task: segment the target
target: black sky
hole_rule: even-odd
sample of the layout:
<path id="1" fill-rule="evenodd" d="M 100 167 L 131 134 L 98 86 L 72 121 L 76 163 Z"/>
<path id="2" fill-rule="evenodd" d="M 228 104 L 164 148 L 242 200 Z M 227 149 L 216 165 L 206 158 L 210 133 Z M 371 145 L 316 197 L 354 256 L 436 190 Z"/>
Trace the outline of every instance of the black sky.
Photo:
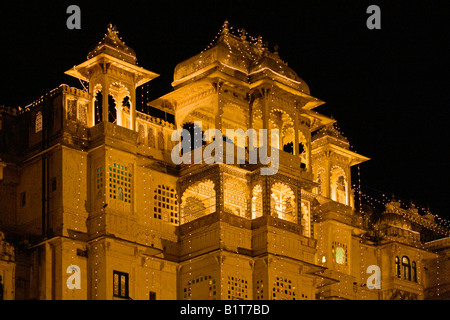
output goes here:
<path id="1" fill-rule="evenodd" d="M 1 72 L 0 103 L 13 107 L 26 105 L 62 83 L 81 88 L 80 82 L 64 74 L 66 70 L 84 61 L 88 52 L 103 36 L 109 22 L 116 24 L 123 40 L 136 51 L 139 65 L 162 75 L 149 84 L 149 98 L 153 99 L 170 91 L 174 68 L 176 64 L 200 52 L 214 39 L 226 18 L 234 28 L 244 28 L 253 36 L 261 35 L 271 49 L 277 43 L 280 55 L 310 87 L 312 95 L 327 102 L 315 110 L 334 117 L 356 151 L 373 159 L 361 165 L 362 185 L 385 192 L 389 196 L 393 193 L 405 201 L 413 200 L 421 206 L 430 206 L 432 212 L 448 219 L 450 215 L 447 206 L 450 171 L 448 165 L 448 125 L 450 53 L 450 7 L 443 1 L 211 1 L 56 1 L 48 2 L 8 1 L 0 0 L 0 68 Z M 66 9 L 72 3 L 81 7 L 81 30 L 68 30 Z M 381 8 L 381 30 L 367 30 L 367 6 L 375 4 Z"/>

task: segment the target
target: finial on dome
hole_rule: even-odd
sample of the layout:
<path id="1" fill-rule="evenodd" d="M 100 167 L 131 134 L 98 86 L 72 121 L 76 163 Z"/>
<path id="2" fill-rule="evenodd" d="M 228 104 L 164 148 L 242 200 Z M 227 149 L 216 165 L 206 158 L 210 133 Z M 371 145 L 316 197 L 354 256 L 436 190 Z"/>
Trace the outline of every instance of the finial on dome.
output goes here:
<path id="1" fill-rule="evenodd" d="M 117 27 L 111 23 L 109 23 L 107 30 L 109 36 L 117 36 L 118 32 Z"/>
<path id="2" fill-rule="evenodd" d="M 228 20 L 225 20 L 224 25 L 223 23 L 222 34 L 228 34 L 229 30 L 229 24 Z"/>
<path id="3" fill-rule="evenodd" d="M 257 44 L 258 46 L 262 46 L 263 45 L 262 36 L 258 36 L 257 40 Z"/>
<path id="4" fill-rule="evenodd" d="M 243 28 L 241 31 L 241 38 L 240 36 L 241 40 L 246 40 L 246 30 Z"/>
<path id="5" fill-rule="evenodd" d="M 274 47 L 274 54 L 277 54 L 278 56 L 278 52 L 279 48 L 278 44 L 275 44 Z"/>

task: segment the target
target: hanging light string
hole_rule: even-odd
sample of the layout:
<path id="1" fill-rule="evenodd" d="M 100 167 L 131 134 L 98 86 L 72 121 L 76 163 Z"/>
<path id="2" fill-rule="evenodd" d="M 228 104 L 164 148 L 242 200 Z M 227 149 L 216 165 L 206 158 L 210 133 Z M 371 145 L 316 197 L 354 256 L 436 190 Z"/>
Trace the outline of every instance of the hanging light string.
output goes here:
<path id="1" fill-rule="evenodd" d="M 363 186 L 366 191 L 368 189 L 372 191 L 371 194 L 362 192 L 362 189 L 360 173 L 360 168 L 358 165 L 358 184 L 353 184 L 354 190 L 358 193 L 360 210 L 363 203 L 368 204 L 372 206 L 384 206 L 393 200 L 390 198 L 382 191 L 367 186 Z M 450 228 L 450 221 L 435 214 L 431 213 L 429 209 L 424 206 L 418 204 L 418 202 L 395 196 L 395 199 L 405 208 L 409 208 L 413 203 L 415 208 L 424 213 L 433 216 L 434 222 L 441 226 L 445 228 Z M 333 128 L 337 130 L 337 132 L 331 132 L 338 138 L 340 133 L 344 138 L 346 136 L 339 126 L 335 123 L 333 123 Z M 355 152 L 357 152 L 355 147 L 349 143 L 349 147 Z"/>
<path id="2" fill-rule="evenodd" d="M 441 228 L 446 229 L 448 234 L 450 231 L 450 221 L 430 212 L 429 208 L 426 208 L 417 204 L 416 202 L 409 201 L 403 198 L 398 197 L 394 196 L 396 201 L 400 203 L 402 209 L 406 210 L 410 208 L 414 208 L 417 209 L 419 215 L 424 216 L 422 214 L 431 215 L 436 226 L 433 230 L 441 232 L 445 232 L 445 230 L 440 230 Z M 368 189 L 370 193 L 363 193 L 362 188 L 357 185 L 355 183 L 353 186 L 355 190 L 361 195 L 360 206 L 363 204 L 367 204 L 374 207 L 377 207 L 383 210 L 385 206 L 393 200 L 393 199 L 386 196 L 386 194 L 381 191 L 366 186 L 364 189 Z M 421 215 L 419 212 L 423 212 Z"/>

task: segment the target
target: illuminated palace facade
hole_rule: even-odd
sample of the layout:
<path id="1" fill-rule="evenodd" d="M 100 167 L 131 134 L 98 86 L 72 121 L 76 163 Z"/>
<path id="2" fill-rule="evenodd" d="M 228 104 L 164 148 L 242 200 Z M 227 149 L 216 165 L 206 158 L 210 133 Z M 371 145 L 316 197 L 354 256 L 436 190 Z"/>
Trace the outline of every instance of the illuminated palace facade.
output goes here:
<path id="1" fill-rule="evenodd" d="M 260 39 L 249 39 L 245 32 L 235 35 L 225 23 L 215 43 L 202 52 L 178 64 L 174 70 L 173 91 L 150 102 L 149 106 L 173 115 L 174 121 L 170 122 L 136 110 L 136 89 L 159 75 L 137 65 L 135 52 L 123 43 L 115 28 L 110 26 L 105 36 L 89 54 L 86 61 L 65 72 L 87 83 L 85 90 L 61 85 L 25 108 L 0 107 L 0 271 L 3 299 L 252 299 L 449 299 L 449 229 L 437 223 L 431 214 L 421 215 L 414 206 L 406 209 L 393 199 L 378 216 L 369 207 L 359 210 L 351 184 L 351 168 L 370 159 L 350 150 L 349 141 L 333 126 L 335 121 L 313 110 L 324 102 L 312 96 L 307 85 L 280 57 L 277 50 L 270 52 Z M 175 129 L 192 128 L 195 121 L 201 121 L 203 130 L 212 129 L 278 129 L 279 153 L 278 172 L 262 176 L 261 169 L 269 165 L 248 162 L 249 149 L 264 146 L 261 140 L 245 147 L 246 163 L 174 164 L 171 157 L 172 148 L 179 142 L 170 140 Z M 367 287 L 367 267 L 377 265 L 381 271 L 380 289 Z M 80 289 L 66 285 L 73 266 L 79 267 Z M 227 137 L 224 145 L 232 144 L 234 138 Z M 214 142 L 204 141 L 203 149 Z"/>

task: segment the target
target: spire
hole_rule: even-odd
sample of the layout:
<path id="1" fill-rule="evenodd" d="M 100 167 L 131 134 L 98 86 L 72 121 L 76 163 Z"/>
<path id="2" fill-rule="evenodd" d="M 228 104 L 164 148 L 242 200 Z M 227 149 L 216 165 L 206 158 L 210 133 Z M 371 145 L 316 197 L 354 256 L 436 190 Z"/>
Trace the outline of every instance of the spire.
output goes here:
<path id="1" fill-rule="evenodd" d="M 246 40 L 246 30 L 243 28 L 241 31 L 241 35 L 240 39 L 243 41 Z"/>
<path id="2" fill-rule="evenodd" d="M 225 20 L 223 26 L 221 34 L 226 35 L 224 34 L 228 34 L 229 30 L 229 24 L 228 20 Z"/>

